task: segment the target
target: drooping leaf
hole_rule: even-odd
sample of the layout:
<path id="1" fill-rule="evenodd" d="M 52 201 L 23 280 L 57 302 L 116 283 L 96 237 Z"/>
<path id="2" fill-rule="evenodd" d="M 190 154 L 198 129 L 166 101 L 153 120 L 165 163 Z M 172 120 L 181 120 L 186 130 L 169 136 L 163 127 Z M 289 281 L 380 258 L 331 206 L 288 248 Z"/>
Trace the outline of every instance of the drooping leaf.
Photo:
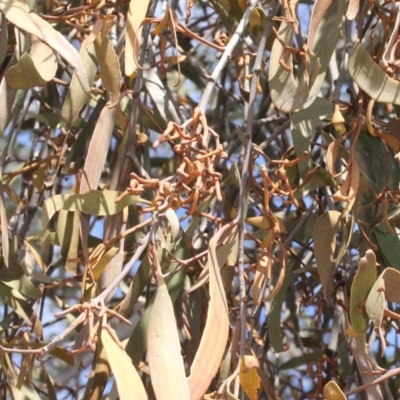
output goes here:
<path id="1" fill-rule="evenodd" d="M 260 378 L 257 372 L 258 364 L 258 360 L 253 356 L 249 355 L 245 355 L 241 361 L 239 375 L 240 383 L 243 389 L 250 400 L 257 400 L 258 396 L 258 391 L 260 387 Z"/>
<path id="2" fill-rule="evenodd" d="M 311 105 L 305 108 L 295 111 L 292 117 L 291 122 L 292 137 L 296 155 L 298 157 L 302 155 L 306 151 L 310 151 L 310 143 L 315 128 L 320 121 L 324 118 L 331 116 L 333 111 L 333 104 L 323 98 L 317 97 Z M 297 168 L 299 169 L 300 179 L 304 180 L 310 169 L 309 165 L 310 161 L 308 157 L 299 162 Z"/>
<path id="3" fill-rule="evenodd" d="M 218 237 L 214 236 L 209 243 L 207 264 L 209 269 L 209 292 L 210 298 L 208 308 L 206 325 L 204 329 L 200 344 L 195 356 L 188 381 L 190 392 L 190 398 L 193 400 L 200 400 L 206 392 L 212 380 L 215 376 L 222 360 L 229 332 L 229 324 L 227 304 L 220 273 L 220 268 L 225 262 L 230 251 L 228 244 L 226 251 L 217 253 L 216 248 L 218 241 Z M 230 240 L 233 246 L 235 241 L 231 235 Z"/>
<path id="4" fill-rule="evenodd" d="M 313 238 L 314 242 L 314 251 L 317 267 L 322 285 L 324 290 L 324 297 L 328 304 L 332 304 L 331 296 L 333 291 L 333 276 L 335 272 L 334 263 L 334 255 L 336 247 L 336 234 L 343 228 L 343 222 L 341 213 L 337 211 L 329 211 L 318 218 L 314 226 Z"/>
<path id="5" fill-rule="evenodd" d="M 89 94 L 84 91 L 75 72 L 74 73 L 71 80 L 70 85 L 61 110 L 61 116 L 69 128 L 73 125 L 81 110 L 89 98 Z M 89 87 L 92 87 L 94 81 L 97 67 L 94 45 L 86 46 L 86 39 L 82 43 L 79 55 L 85 68 Z"/>
<path id="6" fill-rule="evenodd" d="M 342 18 L 346 1 L 344 0 L 317 0 L 314 5 L 309 28 L 310 33 L 308 39 L 308 46 L 311 56 L 309 69 L 310 81 L 310 87 L 308 99 L 304 107 L 306 108 L 315 100 L 319 93 L 325 78 L 329 63 L 338 41 L 342 22 Z M 329 40 L 327 40 L 327 32 L 329 32 Z M 304 69 L 304 62 L 302 66 Z"/>
<path id="7" fill-rule="evenodd" d="M 149 364 L 152 384 L 157 400 L 168 400 L 172 398 L 186 399 L 190 399 L 189 387 L 186 380 L 184 364 L 181 354 L 181 347 L 175 319 L 173 305 L 162 275 L 158 275 L 158 285 L 155 300 L 152 309 L 149 322 L 148 349 Z"/>
<path id="8" fill-rule="evenodd" d="M 276 107 L 283 112 L 289 113 L 300 107 L 308 96 L 308 86 L 306 82 L 299 83 L 295 78 L 293 72 L 293 66 L 292 55 L 290 51 L 284 53 L 284 48 L 279 40 L 275 39 L 272 49 L 270 59 L 270 65 L 268 78 L 271 97 Z M 293 27 L 291 23 L 282 22 L 278 32 L 281 38 L 287 46 L 291 46 L 293 38 Z M 280 62 L 281 58 L 290 70 L 285 69 Z"/>
<path id="9" fill-rule="evenodd" d="M 84 91 L 89 93 L 90 89 L 87 81 L 86 72 L 81 59 L 78 53 L 71 43 L 59 32 L 52 28 L 50 24 L 35 13 L 30 13 L 27 4 L 19 0 L 0 0 L 0 11 L 4 13 L 6 19 L 12 23 L 20 29 L 38 37 L 41 41 L 45 43 L 55 51 L 59 53 L 69 64 L 75 68 L 75 71 Z"/>
<path id="10" fill-rule="evenodd" d="M 0 225 L 1 229 L 2 247 L 2 254 L 4 262 L 7 268 L 9 265 L 9 247 L 8 227 L 8 223 L 5 205 L 4 198 L 4 193 L 3 178 L 0 172 Z"/>
<path id="11" fill-rule="evenodd" d="M 153 296 L 148 305 L 145 311 L 128 342 L 126 347 L 126 351 L 132 359 L 135 365 L 138 365 L 147 349 L 147 340 L 149 331 L 148 326 L 155 297 Z M 165 281 L 172 302 L 174 302 L 182 290 L 182 287 L 185 274 L 181 272 L 179 272 L 168 278 Z"/>
<path id="12" fill-rule="evenodd" d="M 295 263 L 291 261 L 290 265 L 289 265 L 282 284 L 278 293 L 273 300 L 270 311 L 268 317 L 268 337 L 270 341 L 271 345 L 275 351 L 279 353 L 284 351 L 284 347 L 282 335 L 281 324 L 281 316 L 282 308 L 286 295 L 288 289 L 293 278 L 293 271 L 295 268 Z"/>
<path id="13" fill-rule="evenodd" d="M 102 37 L 99 34 L 94 42 L 97 59 L 99 63 L 101 80 L 103 87 L 110 93 L 110 100 L 106 105 L 111 108 L 115 107 L 119 100 L 121 81 L 121 74 L 119 60 L 112 43 L 107 37 Z"/>
<path id="14" fill-rule="evenodd" d="M 18 101 L 17 94 L 17 90 L 13 88 L 8 84 L 6 79 L 2 79 L 0 82 L 0 108 L 2 111 L 0 114 L 0 135 L 2 136 L 9 122 L 12 115 L 12 111 L 15 110 L 14 104 L 17 97 L 17 103 Z M 26 91 L 18 90 L 20 100 L 22 96 L 25 97 Z"/>
<path id="15" fill-rule="evenodd" d="M 357 42 L 349 58 L 348 65 L 348 70 L 352 78 L 358 86 L 377 102 L 387 103 L 400 104 L 400 83 L 387 75 L 373 59 L 360 43 L 361 42 Z"/>
<path id="16" fill-rule="evenodd" d="M 400 293 L 398 289 L 400 284 L 400 272 L 393 268 L 387 267 L 382 273 L 375 282 L 368 295 L 365 306 L 368 316 L 372 321 L 374 326 L 379 333 L 382 345 L 382 355 L 384 354 L 386 347 L 386 339 L 384 338 L 382 325 L 384 316 L 386 311 L 386 301 L 400 304 Z M 400 315 L 397 315 L 396 319 L 400 319 Z"/>
<path id="17" fill-rule="evenodd" d="M 62 261 L 65 269 L 73 275 L 76 275 L 78 271 L 78 263 L 70 260 L 77 259 L 78 255 L 79 236 L 78 231 L 79 212 L 69 212 L 66 210 L 60 210 L 57 222 L 57 234 L 58 242 L 61 248 Z"/>
<path id="18" fill-rule="evenodd" d="M 400 240 L 398 236 L 395 236 L 387 230 L 386 226 L 382 223 L 376 227 L 373 231 L 373 236 L 375 240 L 378 245 L 379 250 L 386 264 L 399 270 L 400 270 L 400 254 L 393 250 L 399 248 L 400 244 Z"/>
<path id="19" fill-rule="evenodd" d="M 101 112 L 99 117 L 90 142 L 84 165 L 80 188 L 80 193 L 83 194 L 90 190 L 97 190 L 103 170 L 109 148 L 114 126 L 116 111 L 116 107 L 105 107 Z"/>
<path id="20" fill-rule="evenodd" d="M 268 269 L 268 265 L 270 264 L 270 256 L 266 253 L 261 253 L 257 259 L 256 269 L 254 277 L 253 286 L 253 300 L 256 307 L 261 300 L 260 297 L 261 293 L 260 290 L 267 273 Z"/>
<path id="21" fill-rule="evenodd" d="M 134 399 L 141 400 L 147 400 L 148 398 L 145 389 L 138 373 L 133 365 L 131 360 L 124 350 L 122 350 L 112 338 L 106 329 L 102 329 L 101 334 L 101 340 L 107 355 L 107 358 L 116 381 L 118 390 L 118 393 L 121 400 L 130 400 Z"/>
<path id="22" fill-rule="evenodd" d="M 357 332 L 364 332 L 368 324 L 368 317 L 365 312 L 365 303 L 368 294 L 376 279 L 376 260 L 374 252 L 372 250 L 368 250 L 363 258 L 360 259 L 359 268 L 353 280 L 351 288 L 350 299 L 350 305 L 349 310 L 352 327 Z"/>
<path id="23" fill-rule="evenodd" d="M 150 0 L 131 0 L 129 6 L 128 15 L 127 13 L 126 34 L 125 57 L 125 74 L 128 76 L 133 76 L 137 70 L 138 66 L 140 45 L 141 43 L 141 35 L 142 29 L 141 24 L 146 15 L 146 14 Z"/>
<path id="24" fill-rule="evenodd" d="M 8 305 L 29 324 L 32 324 L 31 318 L 33 314 L 33 311 L 31 306 L 22 294 L 17 290 L 8 286 L 0 281 L 0 298 L 4 303 Z M 42 325 L 39 319 L 35 317 L 33 325 L 33 329 L 36 335 L 40 337 L 42 333 Z"/>
<path id="25" fill-rule="evenodd" d="M 358 12 L 359 6 L 359 0 L 350 0 L 348 6 L 346 13 L 346 15 L 347 19 L 352 20 L 355 18 Z"/>

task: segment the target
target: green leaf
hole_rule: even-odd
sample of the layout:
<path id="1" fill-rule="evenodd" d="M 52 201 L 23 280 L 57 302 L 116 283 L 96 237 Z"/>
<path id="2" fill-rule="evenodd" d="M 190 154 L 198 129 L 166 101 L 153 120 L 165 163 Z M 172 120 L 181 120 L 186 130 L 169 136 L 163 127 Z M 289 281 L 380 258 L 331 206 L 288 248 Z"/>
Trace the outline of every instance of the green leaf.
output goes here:
<path id="1" fill-rule="evenodd" d="M 316 127 L 322 119 L 333 114 L 333 104 L 326 99 L 318 97 L 307 108 L 303 108 L 295 112 L 292 117 L 291 124 L 292 135 L 296 156 L 299 157 L 306 151 L 310 152 L 310 143 Z M 309 164 L 309 156 L 298 163 L 298 167 L 301 180 L 303 180 L 310 169 Z"/>
<path id="2" fill-rule="evenodd" d="M 373 230 L 373 235 L 378 246 L 380 252 L 383 257 L 386 266 L 390 266 L 400 270 L 400 254 L 398 250 L 400 247 L 400 241 L 399 237 L 394 235 L 388 231 L 383 222 Z"/>
<path id="3" fill-rule="evenodd" d="M 353 280 L 351 288 L 350 299 L 350 307 L 349 309 L 351 322 L 354 330 L 357 332 L 363 332 L 366 328 L 368 324 L 368 317 L 362 313 L 363 306 L 362 302 L 366 300 L 368 294 L 376 279 L 376 260 L 374 252 L 372 250 L 368 250 L 363 258 L 360 259 L 358 270 Z"/>
<path id="4" fill-rule="evenodd" d="M 310 79 L 310 91 L 305 107 L 307 108 L 317 97 L 323 84 L 332 55 L 337 45 L 341 28 L 345 2 L 344 0 L 317 0 L 314 5 L 310 21 L 308 44 L 308 48 L 315 54 L 311 57 L 309 69 L 310 78 L 316 74 L 315 78 Z M 326 39 L 329 34 L 329 40 Z"/>
<path id="5" fill-rule="evenodd" d="M 61 210 L 74 211 L 79 211 L 85 214 L 99 216 L 115 215 L 131 204 L 143 202 L 139 197 L 131 195 L 123 197 L 121 201 L 115 204 L 115 201 L 121 193 L 120 192 L 107 190 L 101 191 L 92 190 L 84 194 L 64 194 L 52 196 L 51 198 L 47 199 L 43 206 L 42 221 L 43 227 L 47 227 L 48 223 L 55 213 Z"/>
<path id="6" fill-rule="evenodd" d="M 377 102 L 387 103 L 400 104 L 400 83 L 394 79 L 389 77 L 372 58 L 359 42 L 357 42 L 349 59 L 348 64 L 348 68 L 350 75 L 358 86 Z"/>
<path id="7" fill-rule="evenodd" d="M 291 262 L 287 269 L 282 285 L 278 293 L 275 297 L 272 302 L 270 311 L 268 315 L 268 337 L 272 347 L 277 353 L 284 351 L 281 328 L 281 315 L 283 303 L 285 301 L 286 293 L 292 280 L 293 276 L 293 272 L 295 268 L 295 263 Z"/>
<path id="8" fill-rule="evenodd" d="M 16 89 L 25 89 L 32 88 L 36 86 L 40 86 L 53 79 L 57 71 L 58 65 L 53 50 L 48 46 L 36 38 L 32 36 L 32 47 L 30 53 L 24 53 L 20 58 L 17 64 L 9 68 L 5 75 L 7 81 L 10 86 Z"/>
<path id="9" fill-rule="evenodd" d="M 73 66 L 84 91 L 89 93 L 90 89 L 88 83 L 84 66 L 80 57 L 73 45 L 59 32 L 52 28 L 50 24 L 35 13 L 30 13 L 28 7 L 24 2 L 17 0 L 0 0 L 0 9 L 5 15 L 6 19 L 22 30 L 36 36 L 50 47 Z"/>
<path id="10" fill-rule="evenodd" d="M 61 117 L 65 120 L 68 127 L 72 127 L 81 110 L 88 100 L 90 95 L 84 91 L 75 72 L 73 73 L 70 85 L 61 110 Z M 86 46 L 86 39 L 82 43 L 79 55 L 85 68 L 87 76 L 88 84 L 91 88 L 93 84 L 95 77 L 97 65 L 95 52 L 93 44 Z"/>
<path id="11" fill-rule="evenodd" d="M 308 97 L 308 84 L 304 82 L 300 83 L 294 78 L 293 69 L 292 53 L 289 51 L 285 52 L 283 59 L 285 64 L 292 70 L 288 71 L 281 66 L 280 61 L 284 49 L 280 41 L 275 39 L 271 52 L 268 79 L 271 97 L 276 107 L 283 112 L 290 113 L 301 106 Z M 279 34 L 284 43 L 288 46 L 292 46 L 293 38 L 293 25 L 286 22 L 282 22 L 279 29 Z"/>
<path id="12" fill-rule="evenodd" d="M 316 222 L 314 226 L 313 238 L 314 242 L 314 251 L 317 267 L 320 277 L 321 283 L 323 287 L 325 300 L 331 305 L 332 301 L 331 297 L 333 290 L 333 276 L 335 272 L 335 266 L 333 262 L 333 259 L 336 247 L 336 235 L 343 227 L 343 222 L 342 215 L 339 211 L 332 210 L 322 215 Z"/>

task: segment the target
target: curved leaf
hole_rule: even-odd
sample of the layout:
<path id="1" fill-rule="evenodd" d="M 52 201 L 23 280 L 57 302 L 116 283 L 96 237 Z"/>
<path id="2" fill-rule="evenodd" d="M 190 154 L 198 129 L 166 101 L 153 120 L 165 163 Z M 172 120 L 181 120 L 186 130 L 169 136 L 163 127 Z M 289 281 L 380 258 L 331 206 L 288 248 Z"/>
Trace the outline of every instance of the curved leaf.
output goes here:
<path id="1" fill-rule="evenodd" d="M 55 213 L 63 209 L 69 211 L 80 211 L 85 214 L 100 216 L 105 216 L 117 214 L 129 205 L 135 202 L 141 202 L 140 198 L 136 196 L 126 196 L 119 202 L 115 204 L 115 200 L 120 196 L 121 192 L 107 190 L 101 191 L 92 190 L 84 194 L 74 194 L 56 195 L 46 200 L 43 206 L 42 221 L 43 227 L 47 227 L 48 223 Z"/>
<path id="2" fill-rule="evenodd" d="M 6 19 L 22 30 L 36 36 L 64 58 L 68 63 L 74 67 L 77 76 L 85 92 L 89 92 L 90 88 L 87 81 L 86 72 L 81 59 L 78 53 L 71 43 L 59 32 L 52 28 L 50 24 L 35 13 L 30 13 L 28 7 L 24 2 L 17 0 L 0 0 L 0 9 L 5 15 Z"/>
<path id="3" fill-rule="evenodd" d="M 137 70 L 138 66 L 139 53 L 141 40 L 141 35 L 142 29 L 141 24 L 146 15 L 146 14 L 150 0 L 131 0 L 129 6 L 127 17 L 126 30 L 125 61 L 125 74 L 128 76 L 133 76 Z"/>
<path id="4" fill-rule="evenodd" d="M 284 54 L 283 59 L 285 63 L 291 70 L 289 71 L 283 68 L 280 62 L 284 49 L 281 43 L 278 39 L 275 39 L 271 52 L 269 73 L 268 78 L 271 97 L 276 107 L 284 112 L 289 113 L 301 106 L 308 96 L 308 87 L 307 83 L 297 83 L 293 74 L 293 68 L 292 55 L 290 51 L 288 51 Z M 287 46 L 291 46 L 293 38 L 293 27 L 291 23 L 282 22 L 278 33 Z"/>
<path id="5" fill-rule="evenodd" d="M 359 42 L 357 42 L 349 59 L 348 64 L 348 68 L 350 75 L 358 86 L 377 102 L 390 103 L 400 105 L 400 83 L 387 75 L 372 58 Z"/>
<path id="6" fill-rule="evenodd" d="M 52 79 L 55 75 L 58 67 L 53 50 L 48 46 L 32 35 L 32 47 L 30 53 L 24 53 L 19 60 L 17 64 L 9 68 L 5 75 L 8 83 L 11 87 L 18 89 L 26 89 L 42 85 Z"/>
<path id="7" fill-rule="evenodd" d="M 220 273 L 220 267 L 226 262 L 231 247 L 235 242 L 234 237 L 231 236 L 225 251 L 216 252 L 216 247 L 218 243 L 218 236 L 214 236 L 209 242 L 207 267 L 209 268 L 209 290 L 210 298 L 207 315 L 207 319 L 200 345 L 196 353 L 195 358 L 191 367 L 191 372 L 188 381 L 190 392 L 190 398 L 193 400 L 198 400 L 202 399 L 219 368 L 224 354 L 229 332 L 229 323 L 227 303 Z"/>
<path id="8" fill-rule="evenodd" d="M 368 324 L 368 316 L 362 312 L 365 307 L 366 306 L 362 303 L 365 302 L 368 294 L 376 279 L 376 258 L 374 253 L 372 250 L 368 250 L 363 258 L 362 257 L 359 263 L 359 268 L 352 283 L 351 289 L 349 310 L 352 327 L 357 332 L 364 332 Z"/>
<path id="9" fill-rule="evenodd" d="M 323 390 L 324 397 L 328 400 L 346 400 L 346 397 L 336 382 L 332 381 L 329 381 L 325 386 Z"/>

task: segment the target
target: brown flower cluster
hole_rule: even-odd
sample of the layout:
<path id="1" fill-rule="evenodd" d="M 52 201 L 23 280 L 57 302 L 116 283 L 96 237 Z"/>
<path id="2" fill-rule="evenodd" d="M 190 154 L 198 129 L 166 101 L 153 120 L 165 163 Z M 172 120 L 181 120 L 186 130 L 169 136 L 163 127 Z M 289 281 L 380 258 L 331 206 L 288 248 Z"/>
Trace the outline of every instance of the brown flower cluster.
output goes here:
<path id="1" fill-rule="evenodd" d="M 154 149 L 164 142 L 169 142 L 176 156 L 180 161 L 180 165 L 176 170 L 175 174 L 162 180 L 156 179 L 149 179 L 141 177 L 135 173 L 131 173 L 131 180 L 129 186 L 119 199 L 126 195 L 138 195 L 148 188 L 154 190 L 154 197 L 150 205 L 143 208 L 143 212 L 164 212 L 169 208 L 176 210 L 182 207 L 187 209 L 187 214 L 191 215 L 196 211 L 203 201 L 211 196 L 216 196 L 218 200 L 222 201 L 220 185 L 221 174 L 216 171 L 216 165 L 221 158 L 228 158 L 219 140 L 219 135 L 210 128 L 204 115 L 196 107 L 193 117 L 181 126 L 174 122 L 169 122 L 167 128 L 153 145 Z M 214 143 L 210 149 L 210 142 Z"/>

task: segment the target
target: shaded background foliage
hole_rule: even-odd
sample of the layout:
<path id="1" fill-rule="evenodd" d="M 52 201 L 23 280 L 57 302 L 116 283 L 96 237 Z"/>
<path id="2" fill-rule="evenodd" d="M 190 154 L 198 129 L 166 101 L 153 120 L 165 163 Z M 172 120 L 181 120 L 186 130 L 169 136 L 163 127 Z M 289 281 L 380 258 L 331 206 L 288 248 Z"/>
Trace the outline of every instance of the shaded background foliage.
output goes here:
<path id="1" fill-rule="evenodd" d="M 332 0 L 276 2 L 231 0 L 211 1 L 74 1 L 70 2 L 1 0 L 0 87 L 1 118 L 0 208 L 2 256 L 0 275 L 0 397 L 5 398 L 53 399 L 74 398 L 285 399 L 336 398 L 398 398 L 398 313 L 400 274 L 398 214 L 400 172 L 398 167 L 400 86 L 398 68 L 399 3 Z"/>

